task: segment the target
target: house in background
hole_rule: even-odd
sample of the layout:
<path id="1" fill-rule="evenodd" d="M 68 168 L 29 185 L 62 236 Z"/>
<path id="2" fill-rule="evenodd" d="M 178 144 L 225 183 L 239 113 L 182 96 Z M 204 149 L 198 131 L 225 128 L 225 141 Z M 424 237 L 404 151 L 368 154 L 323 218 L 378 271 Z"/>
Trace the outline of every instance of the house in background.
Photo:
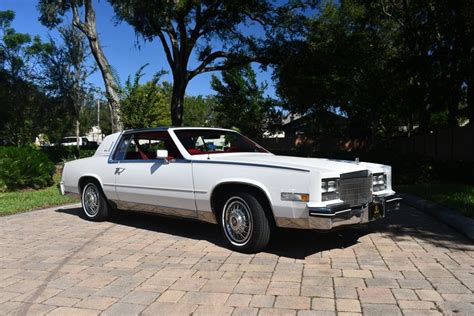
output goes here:
<path id="1" fill-rule="evenodd" d="M 275 133 L 271 132 L 265 132 L 263 136 L 265 138 L 285 138 L 305 135 L 304 136 L 310 137 L 318 135 L 337 136 L 341 136 L 347 128 L 348 122 L 347 118 L 343 116 L 327 110 L 316 113 L 311 113 L 303 115 L 298 113 L 293 114 L 289 114 L 282 118 L 281 125 L 278 132 Z"/>
<path id="2" fill-rule="evenodd" d="M 324 110 L 317 113 L 312 113 L 304 115 L 298 114 L 292 114 L 283 120 L 281 129 L 285 134 L 286 137 L 302 135 L 309 137 L 316 136 L 342 136 L 343 132 L 346 130 L 348 122 L 347 118 L 343 116 L 327 110 Z"/>
<path id="3" fill-rule="evenodd" d="M 100 144 L 103 140 L 105 136 L 102 132 L 99 126 L 92 126 L 92 127 L 89 132 L 85 135 L 90 142 L 97 142 L 97 144 Z"/>
<path id="4" fill-rule="evenodd" d="M 102 142 L 105 137 L 101 130 L 99 126 L 92 126 L 88 133 L 80 136 L 81 140 L 80 145 L 86 145 L 90 143 L 97 143 L 98 146 Z M 34 141 L 37 146 L 53 146 L 44 134 L 39 134 Z M 76 144 L 76 136 L 71 135 L 64 137 L 61 141 L 61 143 L 70 145 L 75 146 Z"/>
<path id="5" fill-rule="evenodd" d="M 272 151 L 278 152 L 283 151 L 288 151 L 298 146 L 317 143 L 318 145 L 327 144 L 331 147 L 338 146 L 339 140 L 343 138 L 348 126 L 348 118 L 330 111 L 324 110 L 317 113 L 310 113 L 305 115 L 297 114 L 289 114 L 282 119 L 282 123 L 278 132 L 274 133 L 265 132 L 261 141 L 262 145 Z"/>

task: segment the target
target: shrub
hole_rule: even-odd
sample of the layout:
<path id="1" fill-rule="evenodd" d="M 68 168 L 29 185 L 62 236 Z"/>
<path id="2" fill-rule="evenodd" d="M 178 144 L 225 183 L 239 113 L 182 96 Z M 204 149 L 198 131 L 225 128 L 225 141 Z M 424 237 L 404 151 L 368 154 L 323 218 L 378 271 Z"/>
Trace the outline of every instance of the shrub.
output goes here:
<path id="1" fill-rule="evenodd" d="M 79 156 L 80 159 L 90 157 L 94 155 L 96 151 L 96 149 L 84 149 L 86 150 L 81 150 Z"/>
<path id="2" fill-rule="evenodd" d="M 37 189 L 49 186 L 53 184 L 53 179 L 52 177 L 55 171 L 55 165 L 48 157 L 38 149 L 34 147 L 24 146 L 26 147 L 0 147 L 0 191 L 7 191 L 24 188 L 32 188 Z"/>
<path id="3" fill-rule="evenodd" d="M 44 147 L 41 149 L 49 158 L 49 159 L 55 163 L 59 163 L 63 161 L 68 161 L 76 159 L 89 157 L 94 154 L 98 146 L 83 146 L 78 154 L 77 146 L 53 146 L 49 147 Z"/>

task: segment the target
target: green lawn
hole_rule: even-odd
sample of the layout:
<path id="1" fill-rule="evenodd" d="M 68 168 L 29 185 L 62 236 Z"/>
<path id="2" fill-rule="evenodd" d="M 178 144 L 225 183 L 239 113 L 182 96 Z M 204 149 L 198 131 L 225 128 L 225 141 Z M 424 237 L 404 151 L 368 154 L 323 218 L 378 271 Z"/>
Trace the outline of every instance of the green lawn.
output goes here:
<path id="1" fill-rule="evenodd" d="M 58 176 L 55 176 L 55 184 L 50 187 L 38 190 L 27 190 L 12 192 L 0 193 L 0 216 L 3 216 L 42 208 L 52 206 L 65 204 L 79 201 L 78 199 L 68 196 L 61 196 L 57 187 L 56 187 L 58 180 Z"/>
<path id="2" fill-rule="evenodd" d="M 474 186 L 459 184 L 451 184 L 431 184 L 409 185 L 399 186 L 397 191 L 410 193 L 432 201 L 450 208 L 456 210 L 469 217 L 474 218 Z"/>

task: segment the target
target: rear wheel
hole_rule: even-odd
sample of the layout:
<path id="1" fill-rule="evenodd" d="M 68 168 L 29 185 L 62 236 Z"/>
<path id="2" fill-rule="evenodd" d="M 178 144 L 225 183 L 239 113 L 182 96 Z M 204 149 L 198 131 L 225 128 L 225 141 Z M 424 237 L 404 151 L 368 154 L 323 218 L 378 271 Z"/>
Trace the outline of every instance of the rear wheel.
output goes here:
<path id="1" fill-rule="evenodd" d="M 99 185 L 96 182 L 92 181 L 85 184 L 83 188 L 81 197 L 82 207 L 85 215 L 87 219 L 94 221 L 101 221 L 106 219 L 109 213 L 109 206 L 107 201 Z"/>
<path id="2" fill-rule="evenodd" d="M 261 250 L 266 247 L 270 239 L 270 224 L 263 207 L 259 200 L 251 194 L 246 192 L 235 192 L 227 197 L 221 211 L 220 218 L 220 225 L 224 235 L 231 248 L 241 252 L 253 253 Z"/>

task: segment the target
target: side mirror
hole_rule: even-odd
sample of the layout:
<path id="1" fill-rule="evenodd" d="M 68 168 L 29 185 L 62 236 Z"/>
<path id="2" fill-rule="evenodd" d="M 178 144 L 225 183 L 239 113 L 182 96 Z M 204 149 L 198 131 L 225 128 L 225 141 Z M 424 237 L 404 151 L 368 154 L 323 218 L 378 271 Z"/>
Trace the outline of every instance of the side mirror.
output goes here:
<path id="1" fill-rule="evenodd" d="M 156 158 L 159 159 L 163 159 L 165 163 L 166 163 L 170 162 L 168 160 L 168 151 L 166 150 L 157 150 L 156 154 Z"/>

